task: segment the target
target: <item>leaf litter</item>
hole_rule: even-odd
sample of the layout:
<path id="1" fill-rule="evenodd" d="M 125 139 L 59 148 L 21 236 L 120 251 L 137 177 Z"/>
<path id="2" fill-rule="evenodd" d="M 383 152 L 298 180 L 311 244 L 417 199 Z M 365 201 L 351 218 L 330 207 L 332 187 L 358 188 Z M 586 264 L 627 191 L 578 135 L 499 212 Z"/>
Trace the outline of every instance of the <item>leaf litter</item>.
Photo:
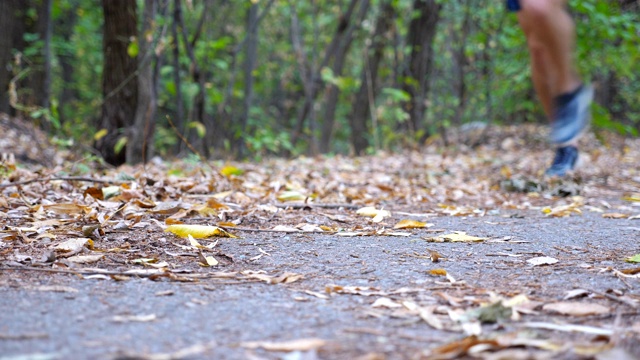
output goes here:
<path id="1" fill-rule="evenodd" d="M 584 326 L 576 319 L 612 315 L 614 309 L 589 301 L 566 302 L 579 297 L 597 297 L 600 302 L 624 296 L 577 292 L 570 298 L 511 300 L 523 295 L 517 288 L 487 289 L 471 287 L 465 279 L 469 274 L 451 274 L 445 270 L 453 255 L 442 256 L 438 251 L 467 249 L 469 265 L 481 261 L 468 246 L 480 247 L 511 243 L 514 248 L 525 243 L 510 236 L 499 238 L 453 228 L 438 230 L 443 235 L 425 236 L 433 225 L 422 220 L 494 216 L 517 219 L 523 216 L 555 218 L 582 216 L 585 210 L 598 213 L 613 224 L 633 220 L 634 206 L 640 204 L 637 172 L 627 160 L 640 158 L 640 143 L 630 141 L 622 154 L 591 147 L 592 163 L 577 180 L 547 182 L 539 180 L 539 170 L 547 166 L 538 160 L 548 158 L 534 153 L 505 152 L 498 140 L 472 152 L 462 150 L 443 153 L 434 147 L 420 153 L 384 154 L 364 159 L 342 157 L 286 160 L 274 159 L 258 164 L 213 164 L 211 173 L 189 162 L 156 163 L 146 166 L 96 171 L 96 178 L 52 180 L 67 170 L 63 164 L 53 169 L 17 168 L 15 163 L 1 163 L 0 169 L 9 169 L 9 176 L 0 175 L 0 267 L 77 274 L 86 279 L 110 279 L 117 282 L 141 276 L 158 281 L 260 283 L 288 287 L 315 300 L 330 301 L 337 296 L 373 297 L 366 311 L 370 316 L 415 319 L 436 330 L 459 333 L 462 339 L 423 352 L 429 358 L 451 358 L 464 355 L 488 357 L 516 350 L 550 354 L 562 352 L 562 347 L 542 334 L 532 339 L 496 337 L 486 331 L 487 324 L 520 323 L 524 328 L 612 336 L 615 332 L 597 321 Z M 439 262 L 440 269 L 426 270 L 429 286 L 395 291 L 373 286 L 328 284 L 318 288 L 312 274 L 270 267 L 269 234 L 313 241 L 314 236 L 338 236 L 341 241 L 363 241 L 382 236 L 426 240 L 448 248 L 426 249 L 425 264 Z M 242 346 L 285 352 L 319 349 L 327 345 L 324 339 L 304 339 L 280 342 L 247 342 Z M 624 261 L 637 263 L 636 256 L 618 256 L 614 267 L 594 270 L 598 276 L 614 275 L 633 289 L 640 274 L 623 268 Z M 558 271 L 572 262 L 541 256 L 527 261 L 541 271 Z M 250 257 L 230 252 L 224 245 L 231 240 L 255 248 Z M 577 323 L 522 322 L 522 316 L 547 319 L 557 317 Z M 153 321 L 149 315 L 133 316 L 123 321 Z M 523 254 L 497 253 L 515 261 Z M 628 298 L 618 304 L 632 304 L 638 298 Z M 515 172 L 523 174 L 525 181 L 512 177 Z M 507 129 L 495 136 L 513 136 Z M 611 202 L 612 194 L 625 203 Z M 489 292 L 498 291 L 503 297 L 498 299 Z M 624 195 L 611 192 L 617 186 Z"/>

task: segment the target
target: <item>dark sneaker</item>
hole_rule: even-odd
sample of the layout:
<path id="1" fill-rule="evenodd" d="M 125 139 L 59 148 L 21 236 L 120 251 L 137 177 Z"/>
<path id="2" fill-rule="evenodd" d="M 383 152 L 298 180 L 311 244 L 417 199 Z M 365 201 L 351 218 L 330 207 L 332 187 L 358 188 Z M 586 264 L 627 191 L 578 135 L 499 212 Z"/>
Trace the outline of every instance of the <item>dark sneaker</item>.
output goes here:
<path id="1" fill-rule="evenodd" d="M 568 145 L 576 140 L 587 130 L 591 117 L 590 107 L 593 97 L 594 91 L 592 86 L 588 85 L 582 85 L 573 93 L 562 95 L 556 98 L 556 108 L 554 118 L 551 127 L 551 140 L 555 145 L 560 146 Z"/>
<path id="2" fill-rule="evenodd" d="M 567 146 L 565 147 L 561 147 L 556 150 L 556 154 L 552 164 L 545 172 L 545 176 L 556 177 L 562 177 L 566 175 L 574 169 L 576 165 L 578 157 L 578 149 L 574 146 Z"/>

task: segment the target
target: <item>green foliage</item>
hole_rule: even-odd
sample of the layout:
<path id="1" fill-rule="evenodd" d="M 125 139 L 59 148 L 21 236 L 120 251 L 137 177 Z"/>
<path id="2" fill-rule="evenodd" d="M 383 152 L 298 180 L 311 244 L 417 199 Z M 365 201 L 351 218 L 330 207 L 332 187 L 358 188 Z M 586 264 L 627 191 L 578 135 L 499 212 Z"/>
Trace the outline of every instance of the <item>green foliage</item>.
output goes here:
<path id="1" fill-rule="evenodd" d="M 194 65 L 186 52 L 184 40 L 171 38 L 172 5 L 155 21 L 154 50 L 162 59 L 158 64 L 158 111 L 154 142 L 156 151 L 163 156 L 173 156 L 181 140 L 175 130 L 163 120 L 168 115 L 175 118 L 179 131 L 189 130 L 199 143 L 207 144 L 211 153 L 229 152 L 243 141 L 253 157 L 284 154 L 295 155 L 309 152 L 320 137 L 327 103 L 327 87 L 334 86 L 340 90 L 330 152 L 347 153 L 350 147 L 350 120 L 356 92 L 359 88 L 376 21 L 383 0 L 372 0 L 363 22 L 355 24 L 353 41 L 341 73 L 334 73 L 332 58 L 320 70 L 345 8 L 333 0 L 311 1 L 275 1 L 267 11 L 267 1 L 256 2 L 259 14 L 257 61 L 249 76 L 245 72 L 246 57 L 247 11 L 252 2 L 232 1 L 215 3 L 215 10 L 205 8 L 205 2 L 183 2 L 185 27 L 205 89 L 205 117 L 194 120 L 195 101 L 201 90 L 194 76 Z M 434 48 L 434 67 L 429 79 L 431 90 L 425 102 L 427 106 L 425 128 L 408 135 L 402 124 L 409 118 L 403 105 L 409 99 L 401 85 L 418 83 L 404 72 L 410 49 L 405 45 L 409 22 L 417 15 L 413 9 L 414 0 L 392 0 L 396 15 L 392 32 L 385 35 L 384 49 L 367 137 L 384 148 L 403 146 L 452 126 L 475 121 L 506 123 L 542 120 L 544 115 L 532 87 L 526 43 L 515 14 L 505 12 L 503 1 L 485 0 L 462 2 L 438 0 L 442 7 Z M 55 25 L 51 46 L 53 54 L 52 108 L 32 110 L 31 117 L 47 119 L 61 138 L 70 137 L 80 142 L 91 142 L 102 105 L 102 15 L 100 1 L 63 0 L 54 2 L 52 15 Z M 640 127 L 640 73 L 636 70 L 640 60 L 640 16 L 636 7 L 625 11 L 615 2 L 603 0 L 570 0 L 570 6 L 577 22 L 579 70 L 585 79 L 616 90 L 612 98 L 594 110 L 594 126 L 634 135 Z M 306 91 L 304 80 L 312 77 L 318 92 L 311 110 L 302 123 L 302 134 L 293 142 Z M 27 64 L 38 54 L 44 43 L 36 35 L 28 33 L 23 36 L 29 45 L 23 54 Z M 247 75 L 255 80 L 247 125 L 238 120 L 244 115 Z M 292 20 L 299 19 L 300 53 L 292 45 Z M 138 40 L 129 41 L 128 56 L 141 56 Z M 183 119 L 176 119 L 178 94 L 182 96 Z M 173 61 L 173 48 L 176 42 L 180 52 L 177 68 Z M 63 80 L 63 64 L 72 68 L 70 77 Z M 73 23 L 69 32 L 61 27 L 64 19 Z M 175 80 L 175 75 L 180 76 L 180 87 Z"/>

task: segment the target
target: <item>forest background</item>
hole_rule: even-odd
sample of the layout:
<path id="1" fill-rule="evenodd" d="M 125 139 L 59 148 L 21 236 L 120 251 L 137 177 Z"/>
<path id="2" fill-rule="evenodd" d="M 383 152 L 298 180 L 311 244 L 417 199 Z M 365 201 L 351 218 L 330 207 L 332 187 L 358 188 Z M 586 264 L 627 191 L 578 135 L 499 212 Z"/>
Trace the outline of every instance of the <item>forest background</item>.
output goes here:
<path id="1" fill-rule="evenodd" d="M 320 0 L 298 1 L 276 0 L 1 0 L 0 5 L 0 90 L 0 112 L 30 119 L 52 136 L 58 146 L 89 149 L 112 165 L 148 161 L 155 153 L 163 157 L 187 156 L 252 158 L 325 154 L 356 154 L 418 146 L 435 138 L 450 144 L 449 131 L 461 127 L 546 121 L 536 101 L 530 78 L 525 40 L 514 14 L 505 11 L 503 0 Z M 574 0 L 569 2 L 578 31 L 577 56 L 581 74 L 597 86 L 594 127 L 637 136 L 640 124 L 640 0 Z"/>

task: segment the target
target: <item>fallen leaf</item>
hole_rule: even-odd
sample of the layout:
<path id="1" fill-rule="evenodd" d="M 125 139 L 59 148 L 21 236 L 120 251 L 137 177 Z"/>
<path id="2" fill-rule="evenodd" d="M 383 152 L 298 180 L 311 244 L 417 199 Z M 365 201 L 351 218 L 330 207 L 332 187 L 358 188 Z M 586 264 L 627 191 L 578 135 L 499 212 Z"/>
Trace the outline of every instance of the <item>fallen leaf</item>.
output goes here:
<path id="1" fill-rule="evenodd" d="M 383 307 L 392 309 L 393 308 L 398 308 L 402 307 L 402 305 L 398 303 L 397 303 L 390 299 L 385 297 L 381 297 L 376 300 L 371 306 L 375 308 Z"/>
<path id="2" fill-rule="evenodd" d="M 244 172 L 244 171 L 234 166 L 229 165 L 225 165 L 220 171 L 221 174 L 227 177 L 235 176 L 239 176 L 245 173 Z"/>
<path id="3" fill-rule="evenodd" d="M 427 228 L 435 225 L 433 224 L 412 220 L 405 219 L 398 222 L 394 227 L 394 229 L 406 229 L 423 228 Z"/>
<path id="4" fill-rule="evenodd" d="M 578 316 L 583 316 L 596 315 L 609 314 L 611 310 L 608 307 L 594 303 L 574 302 L 558 302 L 556 303 L 547 304 L 543 306 L 543 310 L 551 312 L 559 313 L 563 315 Z"/>
<path id="5" fill-rule="evenodd" d="M 626 262 L 633 263 L 640 263 L 640 254 L 637 254 L 633 256 L 625 259 Z"/>
<path id="6" fill-rule="evenodd" d="M 102 259 L 105 255 L 75 255 L 77 256 L 72 256 L 67 258 L 66 261 L 79 264 L 85 264 L 97 262 Z"/>
<path id="7" fill-rule="evenodd" d="M 588 296 L 590 292 L 586 290 L 582 289 L 576 289 L 572 290 L 567 292 L 567 293 L 563 299 L 566 300 L 582 297 Z"/>
<path id="8" fill-rule="evenodd" d="M 277 199 L 282 202 L 295 201 L 303 201 L 307 199 L 307 196 L 297 191 L 284 191 L 277 196 Z"/>
<path id="9" fill-rule="evenodd" d="M 391 215 L 390 211 L 379 209 L 374 208 L 376 207 L 364 207 L 357 210 L 356 213 L 357 214 L 361 216 L 369 217 L 374 218 L 371 220 L 375 222 L 379 222 L 381 221 L 386 217 L 392 216 Z"/>
<path id="10" fill-rule="evenodd" d="M 533 266 L 551 265 L 560 262 L 556 259 L 551 257 L 547 257 L 543 256 L 541 257 L 537 257 L 527 260 L 527 262 Z"/>
<path id="11" fill-rule="evenodd" d="M 444 269 L 433 269 L 428 272 L 430 275 L 439 276 L 445 276 L 447 275 L 447 271 Z"/>
<path id="12" fill-rule="evenodd" d="M 603 218 L 610 219 L 626 219 L 630 217 L 630 215 L 629 214 L 617 213 L 606 213 L 602 215 Z"/>
<path id="13" fill-rule="evenodd" d="M 158 317 L 154 314 L 150 314 L 148 315 L 132 315 L 122 316 L 118 315 L 113 317 L 111 321 L 121 323 L 132 322 L 148 322 L 155 321 Z"/>
<path id="14" fill-rule="evenodd" d="M 614 331 L 610 329 L 599 328 L 590 326 L 579 325 L 569 324 L 547 323 L 541 322 L 529 322 L 521 324 L 523 327 L 530 328 L 542 329 L 558 331 L 567 332 L 578 332 L 593 335 L 598 335 L 609 336 L 613 335 Z"/>
<path id="15" fill-rule="evenodd" d="M 223 229 L 216 226 L 200 225 L 169 225 L 165 231 L 166 232 L 170 232 L 176 235 L 181 237 L 186 238 L 190 235 L 195 238 L 223 237 L 237 238 L 236 236 L 228 232 Z"/>
<path id="16" fill-rule="evenodd" d="M 435 237 L 428 238 L 425 240 L 432 242 L 481 242 L 487 239 L 485 238 L 476 237 L 467 235 L 465 232 L 458 231 L 454 232 L 455 233 L 439 235 Z"/>
<path id="17" fill-rule="evenodd" d="M 75 238 L 64 241 L 53 248 L 59 255 L 67 256 L 71 256 L 76 254 L 81 251 L 86 247 L 89 249 L 93 249 L 93 244 L 94 244 L 92 240 L 88 238 Z"/>
<path id="18" fill-rule="evenodd" d="M 76 293 L 79 291 L 76 289 L 71 287 L 58 285 L 42 285 L 44 286 L 39 286 L 34 288 L 35 290 L 45 292 L 61 292 Z"/>
<path id="19" fill-rule="evenodd" d="M 311 338 L 307 339 L 301 339 L 282 342 L 258 341 L 240 343 L 243 348 L 256 349 L 261 348 L 267 351 L 286 352 L 301 351 L 303 352 L 317 349 L 325 345 L 327 341 L 316 338 Z"/>

